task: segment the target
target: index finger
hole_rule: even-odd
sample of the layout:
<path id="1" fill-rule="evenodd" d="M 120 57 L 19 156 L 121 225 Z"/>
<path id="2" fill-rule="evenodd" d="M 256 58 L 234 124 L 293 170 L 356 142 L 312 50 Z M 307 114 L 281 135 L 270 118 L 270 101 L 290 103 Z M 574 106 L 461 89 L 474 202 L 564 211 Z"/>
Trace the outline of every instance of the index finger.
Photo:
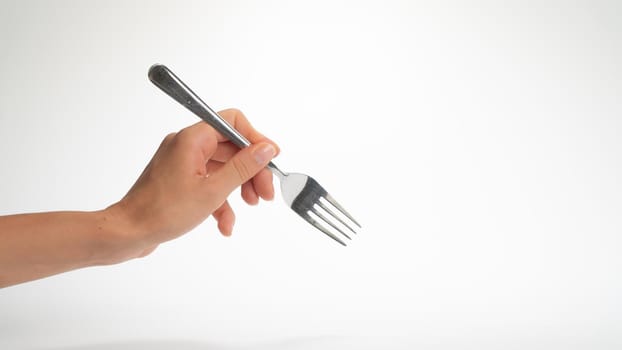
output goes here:
<path id="1" fill-rule="evenodd" d="M 232 108 L 223 110 L 217 113 L 222 117 L 251 143 L 268 142 L 275 146 L 278 154 L 280 151 L 279 147 L 271 140 L 255 129 L 250 123 L 244 114 L 240 110 Z M 230 141 L 218 132 L 218 142 Z"/>

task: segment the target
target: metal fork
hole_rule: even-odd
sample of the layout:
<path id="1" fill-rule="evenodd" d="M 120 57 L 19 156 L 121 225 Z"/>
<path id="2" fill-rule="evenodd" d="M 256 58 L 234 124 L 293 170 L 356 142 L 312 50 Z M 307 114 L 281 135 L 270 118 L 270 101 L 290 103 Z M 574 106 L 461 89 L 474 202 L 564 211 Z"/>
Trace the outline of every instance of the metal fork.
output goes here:
<path id="1" fill-rule="evenodd" d="M 295 212 L 316 228 L 344 246 L 347 244 L 334 233 L 334 230 L 348 239 L 352 239 L 345 231 L 356 232 L 351 223 L 361 228 L 360 224 L 339 204 L 335 200 L 318 182 L 308 175 L 297 173 L 286 173 L 279 169 L 274 163 L 270 162 L 267 167 L 279 178 L 283 197 L 287 205 Z M 240 148 L 248 147 L 250 142 L 206 104 L 184 83 L 171 71 L 165 65 L 155 64 L 149 69 L 148 76 L 152 83 L 178 102 L 217 130 Z"/>

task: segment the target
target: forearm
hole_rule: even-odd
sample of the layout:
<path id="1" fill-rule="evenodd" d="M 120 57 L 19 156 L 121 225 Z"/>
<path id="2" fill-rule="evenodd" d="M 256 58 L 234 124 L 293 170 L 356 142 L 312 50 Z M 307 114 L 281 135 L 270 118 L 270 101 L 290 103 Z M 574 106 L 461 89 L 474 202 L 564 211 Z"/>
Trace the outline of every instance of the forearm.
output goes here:
<path id="1" fill-rule="evenodd" d="M 114 263 L 120 261 L 125 254 L 118 249 L 125 244 L 124 237 L 129 237 L 126 233 L 127 226 L 119 215 L 116 215 L 113 209 L 91 212 L 56 212 L 0 216 L 0 288 L 84 267 Z"/>

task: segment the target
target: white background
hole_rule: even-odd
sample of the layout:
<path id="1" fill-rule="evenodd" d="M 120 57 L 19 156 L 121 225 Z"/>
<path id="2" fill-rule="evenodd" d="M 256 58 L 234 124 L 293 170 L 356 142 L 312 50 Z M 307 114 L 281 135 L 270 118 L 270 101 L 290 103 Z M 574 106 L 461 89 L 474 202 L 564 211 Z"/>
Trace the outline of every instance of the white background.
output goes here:
<path id="1" fill-rule="evenodd" d="M 322 348 L 455 349 L 612 349 L 622 347 L 622 215 L 622 6 L 617 2 L 517 2 L 305 1 L 103 2 L 2 2 L 0 6 L 0 214 L 60 210 L 97 210 L 119 200 L 134 182 L 164 136 L 198 120 L 148 82 L 146 74 L 151 63 L 166 63 L 214 108 L 240 107 L 258 128 L 282 146 L 278 163 L 284 170 L 313 174 L 365 227 L 347 249 L 337 245 L 293 214 L 280 199 L 249 208 L 234 194 L 238 219 L 233 238 L 220 237 L 211 219 L 181 239 L 165 244 L 149 257 L 110 267 L 90 268 L 0 290 L 0 349 L 313 349 Z"/>

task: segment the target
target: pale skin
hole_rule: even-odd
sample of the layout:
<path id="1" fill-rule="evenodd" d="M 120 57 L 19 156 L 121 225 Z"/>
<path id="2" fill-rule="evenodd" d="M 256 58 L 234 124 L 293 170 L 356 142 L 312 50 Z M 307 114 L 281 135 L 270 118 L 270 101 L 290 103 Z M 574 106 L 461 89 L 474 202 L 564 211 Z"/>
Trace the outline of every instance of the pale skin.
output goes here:
<path id="1" fill-rule="evenodd" d="M 274 196 L 272 174 L 265 167 L 278 152 L 278 146 L 253 128 L 244 115 L 238 110 L 231 109 L 218 112 L 253 144 L 241 151 L 203 121 L 167 136 L 132 188 L 121 200 L 102 210 L 90 212 L 68 211 L 0 216 L 0 288 L 86 267 L 113 264 L 148 255 L 162 243 L 179 237 L 193 229 L 211 215 L 216 219 L 219 231 L 225 236 L 231 235 L 235 219 L 234 213 L 226 198 L 240 185 L 242 198 L 250 205 L 256 205 L 260 199 L 271 200 Z"/>

